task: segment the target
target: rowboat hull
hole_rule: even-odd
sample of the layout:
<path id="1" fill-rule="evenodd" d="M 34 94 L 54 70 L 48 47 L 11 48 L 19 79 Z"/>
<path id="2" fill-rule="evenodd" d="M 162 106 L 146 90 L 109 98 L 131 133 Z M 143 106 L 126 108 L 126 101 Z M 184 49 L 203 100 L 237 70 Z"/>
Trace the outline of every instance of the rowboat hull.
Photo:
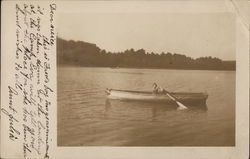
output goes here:
<path id="1" fill-rule="evenodd" d="M 133 91 L 125 90 L 107 89 L 106 92 L 107 98 L 110 99 L 116 100 L 135 101 L 152 102 L 169 103 L 173 103 L 173 100 L 169 98 L 166 94 L 155 94 L 151 92 Z M 206 101 L 208 97 L 208 94 L 206 93 L 199 93 L 179 92 L 170 92 L 171 95 L 175 97 L 178 101 L 187 104 L 191 103 L 202 104 L 206 104 Z"/>

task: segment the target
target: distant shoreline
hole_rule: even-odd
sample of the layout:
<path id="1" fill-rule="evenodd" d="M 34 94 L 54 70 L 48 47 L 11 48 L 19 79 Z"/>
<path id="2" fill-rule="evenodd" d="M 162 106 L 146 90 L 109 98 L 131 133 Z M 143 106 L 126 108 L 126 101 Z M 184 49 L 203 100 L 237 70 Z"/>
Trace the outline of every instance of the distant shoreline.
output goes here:
<path id="1" fill-rule="evenodd" d="M 77 67 L 94 68 L 103 68 L 118 69 L 154 69 L 169 70 L 188 70 L 186 71 L 190 70 L 207 71 L 232 71 L 232 72 L 234 71 L 235 73 L 236 69 L 235 70 L 219 69 L 189 69 L 173 68 L 150 68 L 134 67 L 117 67 L 111 68 L 113 67 L 99 66 L 88 66 L 72 65 L 58 64 L 57 67 L 75 67 L 79 68 Z"/>
<path id="2" fill-rule="evenodd" d="M 206 57 L 192 58 L 182 54 L 173 53 L 167 52 L 158 53 L 150 52 L 152 53 L 147 52 L 143 49 L 136 50 L 132 48 L 125 50 L 122 52 L 110 52 L 100 48 L 95 44 L 90 43 L 81 41 L 68 41 L 57 37 L 57 62 L 59 65 L 87 67 L 96 67 L 119 68 L 125 68 L 148 69 L 165 69 L 188 70 L 211 70 L 236 71 L 236 61 L 225 61 L 216 57 L 212 57 L 210 56 Z"/>

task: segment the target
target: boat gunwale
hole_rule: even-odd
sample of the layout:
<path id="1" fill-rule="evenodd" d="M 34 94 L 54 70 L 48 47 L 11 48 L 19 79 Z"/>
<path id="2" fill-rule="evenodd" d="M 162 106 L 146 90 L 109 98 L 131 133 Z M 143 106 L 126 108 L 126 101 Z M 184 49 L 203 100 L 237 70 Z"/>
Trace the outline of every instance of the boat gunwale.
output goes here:
<path id="1" fill-rule="evenodd" d="M 209 95 L 205 92 L 169 92 L 170 94 L 177 95 L 198 95 L 207 96 Z M 107 89 L 110 91 L 126 92 L 130 93 L 143 94 L 153 94 L 153 92 L 145 91 L 141 91 L 127 90 L 113 89 Z"/>

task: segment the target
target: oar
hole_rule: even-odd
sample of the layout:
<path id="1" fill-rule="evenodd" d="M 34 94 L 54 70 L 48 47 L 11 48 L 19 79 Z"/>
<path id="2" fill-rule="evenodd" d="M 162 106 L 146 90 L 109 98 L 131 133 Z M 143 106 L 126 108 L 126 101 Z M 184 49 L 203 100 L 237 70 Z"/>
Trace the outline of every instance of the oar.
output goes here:
<path id="1" fill-rule="evenodd" d="M 179 107 L 178 108 L 179 110 L 188 109 L 186 106 L 178 101 L 177 100 L 174 96 L 170 95 L 170 93 L 169 92 L 165 90 L 167 95 L 168 95 L 169 98 L 176 102 Z"/>

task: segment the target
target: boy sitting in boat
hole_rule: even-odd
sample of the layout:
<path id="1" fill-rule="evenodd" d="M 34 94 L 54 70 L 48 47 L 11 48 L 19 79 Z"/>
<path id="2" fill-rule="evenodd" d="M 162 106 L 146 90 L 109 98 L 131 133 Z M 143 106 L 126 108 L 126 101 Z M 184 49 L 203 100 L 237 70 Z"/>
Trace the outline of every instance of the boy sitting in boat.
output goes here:
<path id="1" fill-rule="evenodd" d="M 156 94 L 165 94 L 166 92 L 166 90 L 159 86 L 155 83 L 153 85 L 153 93 Z"/>

